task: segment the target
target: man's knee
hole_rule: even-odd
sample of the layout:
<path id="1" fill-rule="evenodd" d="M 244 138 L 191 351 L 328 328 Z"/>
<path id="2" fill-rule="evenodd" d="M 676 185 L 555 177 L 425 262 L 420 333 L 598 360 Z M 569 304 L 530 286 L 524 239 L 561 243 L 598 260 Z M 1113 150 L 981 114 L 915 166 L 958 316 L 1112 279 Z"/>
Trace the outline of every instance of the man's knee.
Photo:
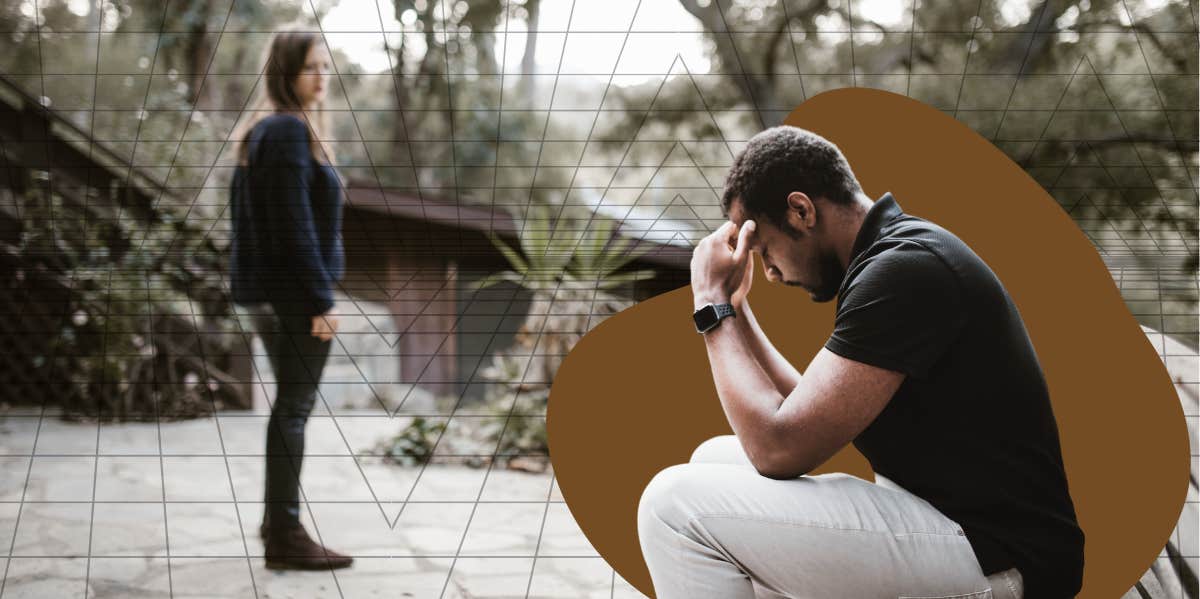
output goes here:
<path id="1" fill-rule="evenodd" d="M 638 531 L 644 534 L 656 528 L 664 526 L 673 530 L 682 530 L 691 516 L 688 507 L 705 482 L 704 478 L 692 464 L 678 464 L 661 470 L 652 478 L 643 491 L 638 504 Z"/>
<path id="2" fill-rule="evenodd" d="M 719 435 L 706 440 L 696 447 L 691 456 L 689 463 L 751 464 L 743 449 L 739 440 L 735 435 Z"/>

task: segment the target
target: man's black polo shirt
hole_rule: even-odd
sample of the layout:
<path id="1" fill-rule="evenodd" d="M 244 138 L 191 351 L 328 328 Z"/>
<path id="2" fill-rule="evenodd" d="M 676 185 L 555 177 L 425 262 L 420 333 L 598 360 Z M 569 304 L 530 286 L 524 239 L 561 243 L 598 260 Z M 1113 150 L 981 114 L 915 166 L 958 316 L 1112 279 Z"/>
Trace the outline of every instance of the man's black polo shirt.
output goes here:
<path id="1" fill-rule="evenodd" d="M 934 223 L 904 213 L 889 192 L 870 208 L 854 243 L 850 263 L 838 293 L 835 329 L 824 347 L 846 358 L 907 374 L 905 380 L 877 418 L 853 441 L 875 471 L 924 499 L 963 527 L 986 576 L 1016 565 L 1024 577 L 1027 599 L 1071 597 L 1081 588 L 1084 537 L 1076 519 L 1062 460 L 1058 433 L 1041 367 L 1018 311 L 996 275 L 962 240 Z"/>

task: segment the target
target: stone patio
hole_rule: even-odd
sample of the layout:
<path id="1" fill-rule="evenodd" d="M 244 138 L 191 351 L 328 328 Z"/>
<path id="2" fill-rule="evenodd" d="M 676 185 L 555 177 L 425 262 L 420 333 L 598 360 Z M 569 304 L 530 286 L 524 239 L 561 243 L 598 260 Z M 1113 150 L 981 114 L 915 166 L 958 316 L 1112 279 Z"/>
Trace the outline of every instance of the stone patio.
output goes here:
<path id="1" fill-rule="evenodd" d="M 245 597 L 264 598 L 359 597 L 642 597 L 601 559 L 575 524 L 551 475 L 462 466 L 458 457 L 439 456 L 424 468 L 386 464 L 376 457 L 352 457 L 348 445 L 358 452 L 401 426 L 405 419 L 370 414 L 312 417 L 301 483 L 308 502 L 304 522 L 326 544 L 356 556 L 354 568 L 332 572 L 275 572 L 264 569 L 257 529 L 260 518 L 266 413 L 225 413 L 213 418 L 179 422 L 106 424 L 63 422 L 53 413 L 29 408 L 8 413 L 0 423 L 0 547 L 12 547 L 0 596 L 38 598 Z"/>

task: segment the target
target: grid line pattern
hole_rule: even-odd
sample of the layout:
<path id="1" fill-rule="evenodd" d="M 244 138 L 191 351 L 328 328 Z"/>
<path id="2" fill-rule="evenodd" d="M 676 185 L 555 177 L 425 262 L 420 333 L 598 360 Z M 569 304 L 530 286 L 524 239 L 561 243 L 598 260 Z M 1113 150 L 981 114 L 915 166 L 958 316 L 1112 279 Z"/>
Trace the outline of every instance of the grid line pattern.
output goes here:
<path id="1" fill-rule="evenodd" d="M 1080 51 L 1071 70 L 1025 72 L 1040 32 L 1033 30 L 1015 71 L 989 72 L 979 50 L 989 42 L 982 0 L 959 29 L 924 28 L 918 2 L 907 3 L 908 23 L 896 30 L 909 66 L 902 74 L 868 72 L 876 34 L 859 0 L 830 3 L 841 20 L 820 27 L 820 35 L 846 35 L 847 63 L 836 55 L 824 66 L 801 56 L 808 34 L 780 2 L 788 51 L 765 72 L 745 45 L 778 29 L 730 22 L 720 0 L 712 0 L 721 23 L 709 34 L 730 44 L 732 61 L 704 74 L 680 51 L 660 70 L 619 69 L 628 46 L 647 36 L 690 32 L 641 26 L 642 1 L 616 8 L 623 25 L 597 28 L 576 21 L 576 1 L 570 0 L 565 24 L 538 28 L 538 36 L 562 36 L 553 73 L 457 73 L 447 46 L 440 47 L 441 73 L 404 73 L 393 59 L 417 34 L 387 21 L 376 2 L 373 32 L 325 25 L 311 0 L 302 12 L 332 47 L 353 36 L 373 35 L 386 49 L 387 73 L 369 75 L 334 61 L 343 106 L 330 106 L 354 187 L 382 196 L 386 210 L 414 201 L 426 218 L 420 234 L 431 240 L 443 232 L 428 223 L 435 208 L 451 204 L 458 231 L 468 227 L 463 205 L 487 207 L 487 231 L 498 229 L 497 211 L 514 210 L 523 218 L 545 196 L 557 198 L 552 222 L 562 222 L 582 206 L 584 232 L 610 217 L 624 235 L 641 243 L 688 248 L 719 225 L 722 173 L 749 135 L 782 119 L 796 103 L 832 87 L 870 85 L 924 99 L 930 80 L 948 81 L 955 91 L 937 107 L 970 125 L 1013 157 L 1061 203 L 1107 261 L 1116 283 L 1176 382 L 1192 436 L 1192 487 L 1172 543 L 1129 596 L 1195 597 L 1167 575 L 1184 562 L 1197 573 L 1197 369 L 1196 335 L 1198 285 L 1195 266 L 1180 268 L 1197 250 L 1196 138 L 1175 128 L 1196 112 L 1195 95 L 1179 94 L 1171 80 L 1196 81 L 1196 72 L 1163 73 L 1145 37 L 1196 34 L 1195 5 L 1189 2 L 1191 29 L 1079 25 L 1076 35 L 1134 40 L 1144 71 L 1106 72 L 1102 56 Z M 348 330 L 336 338 L 338 369 L 323 383 L 312 419 L 301 503 L 319 541 L 353 549 L 357 568 L 286 579 L 265 573 L 255 535 L 266 413 L 211 410 L 209 417 L 176 423 L 155 404 L 149 422 L 119 425 L 64 422 L 53 405 L 11 407 L 0 421 L 0 542 L 10 534 L 0 596 L 187 595 L 220 583 L 229 596 L 362 596 L 381 588 L 411 590 L 412 596 L 639 596 L 596 553 L 574 524 L 550 472 L 532 474 L 496 468 L 504 440 L 513 426 L 545 419 L 545 411 L 520 393 L 504 406 L 496 440 L 471 443 L 474 423 L 497 417 L 469 401 L 467 388 L 497 386 L 484 377 L 485 358 L 516 331 L 508 317 L 521 312 L 522 293 L 462 292 L 461 282 L 490 275 L 472 259 L 487 252 L 462 242 L 449 270 L 414 267 L 399 273 L 360 272 L 337 288 Z M 88 150 L 110 147 L 127 159 L 124 182 L 130 185 L 136 170 L 159 174 L 152 209 L 178 202 L 211 239 L 227 241 L 228 134 L 215 135 L 216 153 L 189 149 L 189 127 L 200 121 L 233 123 L 249 106 L 152 106 L 153 79 L 165 77 L 158 56 L 168 24 L 166 4 L 158 29 L 123 28 L 120 35 L 156 35 L 149 69 L 114 70 L 100 59 L 109 30 L 54 28 L 53 35 L 96 35 L 94 73 L 63 72 L 41 58 L 43 8 L 34 0 L 38 69 L 3 73 L 37 88 L 35 95 L 64 115 L 87 115 Z M 606 298 L 599 285 L 566 285 L 561 277 L 545 290 L 546 313 L 529 333 L 539 347 L 551 336 L 584 331 L 555 328 L 551 315 L 582 317 L 593 327 Z M 419 468 L 388 466 L 379 447 L 363 447 L 418 417 L 443 424 Z M 446 106 L 382 108 L 348 90 L 390 89 L 400 99 L 402 82 L 440 94 Z M 429 401 L 414 383 L 433 379 L 438 358 L 466 363 L 451 406 Z M 917 72 L 925 42 L 939 36 L 963 39 L 961 66 L 944 72 Z M 102 78 L 145 78 L 146 91 L 138 108 L 100 105 Z M 242 354 L 252 356 L 252 382 L 266 399 L 274 386 L 251 331 L 235 321 Z M 214 51 L 205 63 L 201 86 L 246 76 L 259 85 L 264 72 L 233 68 Z M 590 70 L 567 61 L 571 43 L 588 43 L 600 54 L 616 47 L 612 70 Z M 1074 136 L 1062 123 L 1080 117 L 1116 122 L 1118 137 Z M 544 385 L 536 359 L 562 359 L 562 351 L 522 352 L 521 382 Z M 401 353 L 421 364 L 414 374 L 377 376 L 376 360 Z M 215 32 L 216 41 L 276 31 L 237 26 L 232 2 Z M 1153 101 L 1130 107 L 1113 87 L 1147 82 Z M 502 58 L 509 53 L 511 3 L 504 2 L 502 28 L 473 30 L 499 37 Z M 606 79 L 598 101 L 585 107 L 569 105 L 596 75 Z M 75 79 L 91 84 L 90 98 L 54 94 Z M 521 217 L 515 237 L 557 236 Z M 621 77 L 647 77 L 643 98 L 616 84 Z M 530 97 L 507 93 L 506 78 L 533 81 Z M 363 231 L 373 224 L 368 211 L 353 211 L 346 225 Z M 585 251 L 581 234 L 554 250 L 570 256 Z M 419 323 L 449 316 L 448 331 L 426 333 Z M 711 127 L 705 132 L 659 127 L 662 119 Z M 396 251 L 371 235 L 364 254 L 381 255 Z M 379 134 L 379 116 L 394 118 L 399 139 Z M 1127 22 L 1137 23 L 1142 5 L 1120 0 Z M 999 81 L 999 105 L 980 100 L 981 91 Z M 780 94 L 760 97 L 762 78 L 775 78 Z M 496 84 L 495 107 L 471 100 Z M 1143 154 L 1150 147 L 1174 151 L 1158 164 Z M 178 236 L 165 246 L 168 256 L 190 251 Z M 393 219 L 384 225 L 396 239 L 412 232 Z M 749 101 L 730 105 L 727 90 L 744 89 Z M 545 105 L 534 94 L 543 79 L 552 82 Z M 16 155 L 12 142 L 0 134 L 0 157 Z M 461 30 L 434 26 L 429 33 L 447 40 Z M 418 297 L 411 312 L 392 308 L 411 294 Z M 427 337 L 424 349 L 405 348 L 406 339 Z M 135 121 L 131 137 L 115 124 L 130 117 Z M 383 143 L 403 148 L 394 155 L 373 151 Z M 366 408 L 346 405 L 355 393 L 367 399 Z M 198 323 L 208 316 L 192 303 L 190 317 Z M 545 275 L 531 268 L 517 287 Z M 118 562 L 146 562 L 136 575 Z M 519 119 L 543 117 L 525 133 Z M 163 129 L 176 115 L 184 116 L 182 127 Z M 626 116 L 630 126 L 600 127 Z M 154 310 L 149 278 L 145 305 Z M 483 460 L 485 468 L 464 468 L 472 460 Z M 438 2 L 444 24 L 449 3 Z M 1161 126 L 1139 130 L 1146 118 Z M 471 155 L 469 144 L 489 150 Z"/>

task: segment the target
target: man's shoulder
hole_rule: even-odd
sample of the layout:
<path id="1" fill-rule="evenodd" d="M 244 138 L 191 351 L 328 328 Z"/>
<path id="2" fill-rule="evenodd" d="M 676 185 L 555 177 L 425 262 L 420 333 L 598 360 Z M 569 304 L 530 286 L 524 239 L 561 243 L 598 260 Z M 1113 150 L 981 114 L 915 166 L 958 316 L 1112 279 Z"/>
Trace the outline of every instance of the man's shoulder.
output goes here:
<path id="1" fill-rule="evenodd" d="M 892 227 L 865 249 L 861 259 L 861 274 L 875 276 L 890 276 L 912 274 L 918 271 L 951 272 L 951 255 L 961 251 L 957 246 L 960 241 L 946 230 L 928 221 L 915 221 Z"/>
<path id="2" fill-rule="evenodd" d="M 877 239 L 855 260 L 847 274 L 840 296 L 856 298 L 844 306 L 839 299 L 839 307 L 848 307 L 883 296 L 894 297 L 904 296 L 916 299 L 935 296 L 960 297 L 966 286 L 973 267 L 970 263 L 972 253 L 969 247 L 946 229 L 924 219 L 903 217 L 888 224 Z"/>
<path id="3" fill-rule="evenodd" d="M 946 293 L 960 298 L 966 305 L 995 304 L 999 297 L 1007 294 L 1003 284 L 984 259 L 963 240 L 947 229 L 929 220 L 905 216 L 889 224 L 875 242 L 864 251 L 858 265 L 848 274 L 844 291 L 849 292 L 852 287 L 867 284 L 864 290 L 871 290 L 908 293 L 917 296 L 926 296 L 930 293 Z M 900 286 L 906 287 L 905 291 L 896 291 Z"/>
<path id="4" fill-rule="evenodd" d="M 911 268 L 945 269 L 954 274 L 962 275 L 982 266 L 983 262 L 970 246 L 954 233 L 932 221 L 910 215 L 906 215 L 884 226 L 881 236 L 866 250 L 867 256 L 893 266 L 897 264 Z"/>

